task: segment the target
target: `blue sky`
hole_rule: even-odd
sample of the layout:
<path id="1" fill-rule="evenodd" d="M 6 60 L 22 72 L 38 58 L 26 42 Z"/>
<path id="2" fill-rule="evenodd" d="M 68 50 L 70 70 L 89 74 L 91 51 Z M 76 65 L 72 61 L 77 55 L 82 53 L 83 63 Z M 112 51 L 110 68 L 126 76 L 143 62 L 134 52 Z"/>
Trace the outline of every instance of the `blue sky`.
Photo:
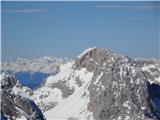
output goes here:
<path id="1" fill-rule="evenodd" d="M 7 59 L 19 57 L 27 58 L 31 58 L 48 55 L 52 55 L 60 57 L 64 57 L 73 58 L 83 51 L 86 48 L 95 46 L 101 48 L 107 48 L 111 50 L 121 54 L 126 55 L 133 57 L 145 57 L 143 58 L 158 57 L 159 53 L 160 40 L 159 35 L 160 31 L 158 30 L 160 27 L 159 21 L 160 9 L 160 2 L 55 2 L 51 2 L 2 2 L 2 11 L 1 9 L 2 17 L 2 59 L 6 60 Z"/>

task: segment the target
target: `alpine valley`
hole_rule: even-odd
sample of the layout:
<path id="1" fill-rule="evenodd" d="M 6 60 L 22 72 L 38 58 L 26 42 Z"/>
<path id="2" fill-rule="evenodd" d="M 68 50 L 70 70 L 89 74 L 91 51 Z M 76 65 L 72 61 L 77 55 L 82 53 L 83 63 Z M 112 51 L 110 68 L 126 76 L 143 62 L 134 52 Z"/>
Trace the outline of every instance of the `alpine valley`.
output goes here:
<path id="1" fill-rule="evenodd" d="M 107 49 L 103 49 L 94 47 L 85 50 L 73 60 L 50 57 L 45 57 L 38 59 L 29 60 L 25 59 L 19 59 L 2 62 L 1 85 L 1 120 L 160 120 L 160 59 L 135 59 L 117 54 Z M 22 82 L 35 77 L 31 76 L 38 73 L 40 73 L 36 79 L 41 79 L 36 87 L 30 86 Z"/>

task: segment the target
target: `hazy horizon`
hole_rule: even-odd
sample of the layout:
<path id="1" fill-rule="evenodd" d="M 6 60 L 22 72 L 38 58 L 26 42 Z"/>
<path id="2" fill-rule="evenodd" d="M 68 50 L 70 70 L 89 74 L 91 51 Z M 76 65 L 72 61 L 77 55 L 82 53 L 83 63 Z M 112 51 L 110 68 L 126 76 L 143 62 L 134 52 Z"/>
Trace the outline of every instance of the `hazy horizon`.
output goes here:
<path id="1" fill-rule="evenodd" d="M 53 2 L 12 2 L 2 1 L 2 13 L 1 11 L 2 17 L 2 60 L 7 60 L 11 58 L 15 58 L 19 57 L 24 58 L 35 58 L 43 56 L 53 56 L 63 58 L 75 58 L 79 54 L 86 48 L 95 46 L 98 48 L 106 48 L 110 50 L 119 54 L 130 56 L 136 58 L 160 58 L 159 50 L 160 43 L 159 34 L 159 30 L 160 26 L 159 22 L 160 8 L 160 2 L 106 2 Z"/>

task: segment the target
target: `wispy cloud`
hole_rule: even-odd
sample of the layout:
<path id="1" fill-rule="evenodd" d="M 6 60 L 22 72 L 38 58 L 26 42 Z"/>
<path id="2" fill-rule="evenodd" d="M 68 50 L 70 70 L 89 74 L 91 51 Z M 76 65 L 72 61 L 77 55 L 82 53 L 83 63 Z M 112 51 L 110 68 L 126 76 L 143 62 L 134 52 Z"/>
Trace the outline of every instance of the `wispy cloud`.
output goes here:
<path id="1" fill-rule="evenodd" d="M 142 4 L 133 5 L 135 4 L 131 5 L 126 5 L 124 4 L 120 5 L 114 4 L 116 5 L 112 4 L 114 5 L 94 5 L 93 7 L 95 8 L 108 9 L 106 8 L 110 9 L 108 8 L 115 9 L 133 9 L 144 10 L 159 9 L 160 9 L 160 4 L 144 4 L 140 5 Z"/>
<path id="2" fill-rule="evenodd" d="M 3 13 L 39 13 L 46 12 L 48 10 L 46 9 L 7 9 L 5 10 L 0 11 Z"/>

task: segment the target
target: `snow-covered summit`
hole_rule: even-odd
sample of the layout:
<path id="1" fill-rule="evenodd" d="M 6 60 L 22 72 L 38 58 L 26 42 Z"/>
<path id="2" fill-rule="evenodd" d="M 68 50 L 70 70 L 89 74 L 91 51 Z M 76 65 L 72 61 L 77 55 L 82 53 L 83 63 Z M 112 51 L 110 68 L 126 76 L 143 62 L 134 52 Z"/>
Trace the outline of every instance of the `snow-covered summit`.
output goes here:
<path id="1" fill-rule="evenodd" d="M 86 54 L 91 51 L 97 48 L 95 47 L 91 47 L 93 48 L 88 48 L 83 51 L 82 53 L 77 56 L 78 59 L 79 57 L 79 59 Z"/>
<path id="2" fill-rule="evenodd" d="M 80 56 L 71 62 L 69 62 L 60 66 L 60 72 L 53 76 L 48 77 L 42 86 L 33 93 L 33 98 L 44 112 L 46 118 L 51 119 L 75 119 L 96 120 L 127 119 L 140 119 L 144 120 L 149 118 L 145 114 L 153 115 L 153 113 L 150 108 L 148 99 L 152 99 L 148 97 L 152 92 L 148 94 L 148 83 L 149 79 L 157 79 L 159 70 L 155 68 L 150 70 L 150 74 L 146 73 L 143 68 L 144 65 L 138 65 L 142 63 L 131 58 L 122 56 L 115 53 L 109 50 L 97 48 L 91 48 L 84 50 Z M 155 66 L 154 62 L 152 66 Z"/>
<path id="3" fill-rule="evenodd" d="M 4 79 L 11 77 L 15 77 L 14 78 L 16 77 L 14 75 L 7 72 L 2 72 L 0 75 L 0 78 L 1 82 L 3 78 Z"/>
<path id="4" fill-rule="evenodd" d="M 43 83 L 39 88 L 35 89 L 30 97 L 41 109 L 48 120 L 63 120 L 81 119 L 90 120 L 131 120 L 129 119 L 138 120 L 158 120 L 160 117 L 160 111 L 159 106 L 160 102 L 159 95 L 160 86 L 159 82 L 160 74 L 160 68 L 159 63 L 152 62 L 148 61 L 137 60 L 117 54 L 111 51 L 106 49 L 96 48 L 90 48 L 81 53 L 80 57 L 59 66 L 59 72 L 54 75 L 50 75 Z M 49 60 L 49 58 L 45 56 L 44 60 Z"/>

